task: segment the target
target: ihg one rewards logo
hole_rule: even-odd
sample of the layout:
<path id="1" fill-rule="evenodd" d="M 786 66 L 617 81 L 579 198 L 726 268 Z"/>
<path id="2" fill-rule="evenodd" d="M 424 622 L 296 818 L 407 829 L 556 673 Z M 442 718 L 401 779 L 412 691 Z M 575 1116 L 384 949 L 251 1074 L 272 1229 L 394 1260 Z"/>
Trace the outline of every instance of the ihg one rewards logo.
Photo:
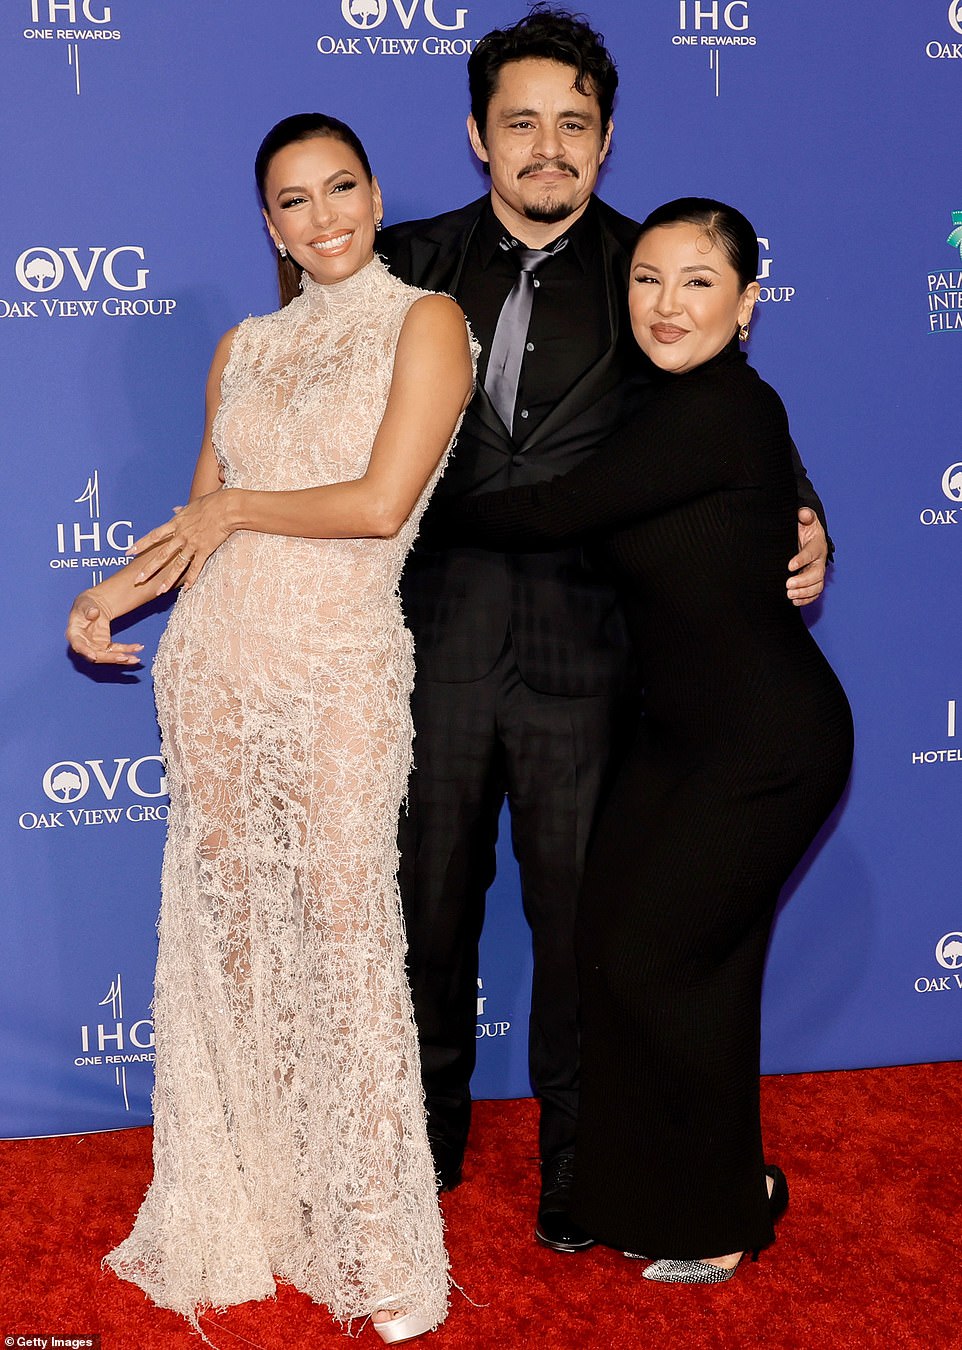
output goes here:
<path id="1" fill-rule="evenodd" d="M 471 53 L 478 40 L 465 34 L 468 10 L 449 0 L 340 0 L 340 31 L 321 35 L 316 42 L 316 49 L 321 56 L 374 56 L 378 57 L 451 56 L 463 58 Z"/>
<path id="2" fill-rule="evenodd" d="M 81 72 L 82 54 L 92 48 L 100 50 L 120 42 L 123 34 L 116 24 L 111 6 L 98 0 L 17 0 L 24 8 L 25 25 L 22 30 L 22 37 L 33 45 L 49 45 L 65 55 L 64 65 L 78 97 L 84 91 L 84 79 Z"/>
<path id="3" fill-rule="evenodd" d="M 723 50 L 755 48 L 757 40 L 751 29 L 751 17 L 749 0 L 677 0 L 677 30 L 670 40 L 675 48 L 695 49 L 703 56 L 707 50 L 707 67 L 714 86 L 714 95 L 720 98 L 722 91 L 721 60 Z"/>
<path id="4" fill-rule="evenodd" d="M 123 980 L 119 972 L 111 982 L 105 997 L 99 1001 L 98 1006 L 107 1010 L 94 1021 L 83 1024 L 80 1028 L 79 1048 L 81 1052 L 74 1057 L 73 1063 L 77 1068 L 106 1067 L 112 1070 L 115 1082 L 122 1095 L 125 1110 L 130 1110 L 127 1073 L 130 1065 L 153 1064 L 155 1060 L 153 1023 L 149 1016 L 125 1019 Z"/>
<path id="5" fill-rule="evenodd" d="M 75 510 L 64 512 L 65 518 L 56 521 L 54 529 L 55 552 L 49 559 L 49 567 L 56 571 L 77 571 L 88 569 L 84 584 L 95 585 L 102 581 L 107 570 L 125 566 L 129 560 L 125 551 L 135 540 L 132 520 L 112 512 L 104 516 L 101 505 L 101 488 L 99 470 L 94 468 L 79 496 L 74 501 Z"/>
<path id="6" fill-rule="evenodd" d="M 177 301 L 170 298 L 153 298 L 148 295 L 150 271 L 143 246 L 133 244 L 99 244 L 94 246 L 67 245 L 56 247 L 37 245 L 23 249 L 13 262 L 11 279 L 19 289 L 0 298 L 0 319 L 60 319 L 81 320 L 102 316 L 110 318 L 168 318 L 175 312 Z"/>

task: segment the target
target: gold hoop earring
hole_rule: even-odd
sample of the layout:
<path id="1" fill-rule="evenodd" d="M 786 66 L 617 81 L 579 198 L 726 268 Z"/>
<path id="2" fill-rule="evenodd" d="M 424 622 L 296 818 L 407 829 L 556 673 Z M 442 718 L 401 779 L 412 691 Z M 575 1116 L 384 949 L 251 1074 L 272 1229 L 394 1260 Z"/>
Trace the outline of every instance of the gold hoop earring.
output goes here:
<path id="1" fill-rule="evenodd" d="M 750 321 L 743 322 L 738 330 L 738 337 L 741 342 L 747 342 L 749 337 Z"/>

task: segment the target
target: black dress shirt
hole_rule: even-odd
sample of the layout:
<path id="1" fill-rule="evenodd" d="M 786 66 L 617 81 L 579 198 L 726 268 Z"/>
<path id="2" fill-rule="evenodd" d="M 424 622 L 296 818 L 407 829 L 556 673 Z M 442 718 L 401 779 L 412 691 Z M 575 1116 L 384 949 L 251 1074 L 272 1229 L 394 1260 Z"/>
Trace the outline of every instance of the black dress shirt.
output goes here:
<path id="1" fill-rule="evenodd" d="M 522 361 L 515 415 L 516 440 L 525 439 L 588 369 L 600 358 L 611 344 L 603 256 L 596 206 L 593 198 L 582 216 L 560 237 L 568 244 L 538 270 L 526 348 Z M 455 296 L 463 308 L 482 347 L 477 380 L 483 385 L 487 361 L 501 309 L 518 276 L 518 264 L 513 252 L 501 248 L 502 239 L 511 237 L 488 203 L 483 210 L 473 244 L 466 257 Z"/>

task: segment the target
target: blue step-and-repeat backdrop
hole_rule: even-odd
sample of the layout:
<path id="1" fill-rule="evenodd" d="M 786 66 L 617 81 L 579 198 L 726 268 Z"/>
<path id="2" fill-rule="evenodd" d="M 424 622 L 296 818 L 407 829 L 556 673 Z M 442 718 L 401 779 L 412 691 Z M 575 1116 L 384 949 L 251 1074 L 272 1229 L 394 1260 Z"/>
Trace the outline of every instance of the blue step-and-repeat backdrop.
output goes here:
<path id="1" fill-rule="evenodd" d="M 0 1135 L 27 1136 L 114 1128 L 148 1121 L 153 1049 L 150 997 L 166 800 L 149 675 L 75 667 L 61 637 L 71 596 L 121 563 L 125 546 L 185 498 L 202 425 L 204 376 L 217 336 L 249 313 L 276 307 L 273 254 L 258 212 L 250 165 L 263 132 L 283 115 L 312 108 L 337 114 L 358 129 L 382 183 L 389 221 L 460 206 L 486 189 L 466 139 L 466 55 L 481 34 L 526 12 L 517 0 L 6 0 L 1 21 L 5 206 L 0 223 L 0 434 L 5 442 L 2 733 L 3 902 L 0 995 Z M 717 195 L 747 212 L 762 239 L 762 305 L 751 338 L 752 362 L 785 396 L 796 440 L 826 504 L 839 555 L 823 602 L 807 614 L 851 696 L 859 732 L 856 764 L 848 795 L 792 885 L 773 937 L 765 993 L 764 1067 L 769 1073 L 962 1058 L 962 899 L 956 854 L 962 775 L 962 645 L 958 601 L 962 539 L 962 185 L 957 118 L 962 94 L 962 0 L 587 0 L 581 7 L 604 34 L 621 70 L 614 148 L 600 194 L 631 216 L 679 194 Z M 478 1004 L 478 1096 L 526 1095 L 527 937 L 506 844 L 486 926 Z M 126 628 L 152 653 L 166 616 L 161 605 Z"/>

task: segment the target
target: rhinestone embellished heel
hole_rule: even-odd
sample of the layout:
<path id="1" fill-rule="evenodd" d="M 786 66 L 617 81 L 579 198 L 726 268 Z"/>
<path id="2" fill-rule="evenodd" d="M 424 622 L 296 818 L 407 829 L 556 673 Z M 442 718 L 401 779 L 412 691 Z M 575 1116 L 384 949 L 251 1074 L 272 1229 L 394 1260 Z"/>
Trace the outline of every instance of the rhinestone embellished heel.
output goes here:
<path id="1" fill-rule="evenodd" d="M 656 1282 L 707 1285 L 726 1282 L 732 1278 L 741 1263 L 742 1257 L 733 1267 L 726 1268 L 700 1261 L 665 1259 L 655 1261 L 642 1272 L 643 1278 Z M 758 1251 L 751 1253 L 752 1260 L 758 1260 Z"/>
<path id="2" fill-rule="evenodd" d="M 644 1278 L 658 1282 L 709 1285 L 726 1282 L 732 1278 L 744 1258 L 744 1253 L 730 1269 L 700 1261 L 665 1259 L 655 1261 L 642 1272 Z M 764 1167 L 765 1174 L 773 1183 L 769 1198 L 770 1217 L 773 1224 L 779 1220 L 787 1209 L 789 1198 L 787 1179 L 781 1169 L 774 1165 Z M 760 1248 L 747 1253 L 752 1261 L 758 1261 Z"/>

